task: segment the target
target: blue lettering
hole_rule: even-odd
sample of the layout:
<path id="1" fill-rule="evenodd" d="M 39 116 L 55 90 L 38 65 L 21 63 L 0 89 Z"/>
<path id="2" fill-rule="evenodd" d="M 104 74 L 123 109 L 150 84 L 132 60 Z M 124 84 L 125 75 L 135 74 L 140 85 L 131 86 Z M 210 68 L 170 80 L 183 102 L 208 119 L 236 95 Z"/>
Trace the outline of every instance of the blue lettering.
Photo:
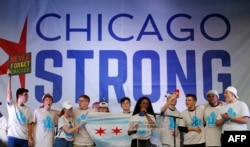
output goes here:
<path id="1" fill-rule="evenodd" d="M 85 81 L 84 76 L 85 78 L 84 70 L 85 72 L 85 59 L 92 59 L 93 57 L 93 51 L 91 50 L 83 50 L 85 51 L 79 50 L 69 50 L 67 53 L 67 58 L 72 58 L 76 60 L 75 69 L 76 69 L 75 84 L 75 100 L 76 104 L 78 102 L 78 98 L 81 94 L 85 94 L 85 84 L 84 86 Z"/>
<path id="2" fill-rule="evenodd" d="M 211 51 L 206 51 L 203 56 L 202 60 L 203 66 L 203 70 L 204 96 L 206 99 L 206 92 L 212 89 L 213 89 L 212 84 L 213 80 L 212 82 L 213 77 L 212 77 L 214 70 L 213 72 L 212 64 L 212 60 L 221 60 L 222 62 L 222 66 L 226 66 L 230 67 L 231 63 L 230 62 L 230 56 L 228 52 L 221 50 L 209 50 Z M 228 73 L 221 74 L 223 73 L 219 74 L 218 73 L 218 78 L 217 76 L 218 82 L 222 82 L 223 89 L 226 89 L 227 86 L 231 85 L 231 75 Z M 223 98 L 223 91 L 220 95 L 219 93 L 220 97 L 221 98 Z M 218 70 L 217 68 L 216 70 Z"/>
<path id="3" fill-rule="evenodd" d="M 230 23 L 228 19 L 222 15 L 218 14 L 211 14 L 207 16 L 202 20 L 200 28 L 201 30 L 201 32 L 206 39 L 213 41 L 220 41 L 225 39 L 230 33 Z M 217 38 L 209 36 L 207 32 L 205 30 L 205 24 L 207 21 L 208 20 L 213 17 L 214 17 L 219 18 L 225 22 L 226 26 L 226 30 L 225 34 L 220 37 L 217 37 Z M 216 26 L 221 29 L 223 28 L 218 26 Z M 214 24 L 214 21 L 213 22 Z"/>
<path id="4" fill-rule="evenodd" d="M 113 86 L 117 97 L 118 98 L 117 100 L 125 96 L 123 85 L 126 82 L 127 78 L 127 57 L 125 53 L 121 51 L 117 50 L 107 51 L 109 50 L 104 50 L 100 51 L 100 58 L 99 62 L 100 62 L 99 66 L 100 70 L 99 78 L 100 86 L 99 91 L 100 89 L 100 99 L 101 101 L 103 97 L 107 102 L 108 100 L 108 95 L 109 97 L 108 90 L 109 86 Z M 116 60 L 118 64 L 117 67 L 113 67 L 111 68 L 117 68 L 117 75 L 115 76 L 110 76 L 108 71 L 111 67 L 109 64 L 108 62 L 110 59 L 114 59 Z"/>
<path id="5" fill-rule="evenodd" d="M 152 50 L 140 50 L 135 53 L 133 59 L 133 95 L 135 99 L 136 100 L 137 100 L 142 96 L 148 96 L 151 100 L 152 102 L 156 102 L 159 100 L 160 96 L 160 61 L 158 53 Z M 147 66 L 151 66 L 152 71 L 147 71 L 151 73 L 152 77 L 152 82 L 151 87 L 152 91 L 151 94 L 145 95 L 147 94 L 143 94 L 142 87 L 143 87 L 142 82 L 142 74 L 143 76 L 142 69 L 142 64 L 141 64 L 143 59 L 150 59 L 151 63 L 151 65 L 145 65 Z M 149 86 L 151 85 L 146 85 Z"/>
<path id="6" fill-rule="evenodd" d="M 39 37 L 47 41 L 55 41 L 60 39 L 61 37 L 60 35 L 53 37 L 49 37 L 44 35 L 41 30 L 41 23 L 46 19 L 50 17 L 54 17 L 60 19 L 61 17 L 60 15 L 52 13 L 48 14 L 47 14 L 41 17 L 38 21 L 36 25 L 36 31 Z"/>
<path id="7" fill-rule="evenodd" d="M 85 28 L 70 28 L 70 16 L 68 13 L 66 16 L 66 40 L 69 41 L 70 39 L 70 32 L 86 32 L 87 34 L 87 41 L 90 41 L 91 39 L 91 15 L 89 14 L 87 14 L 87 27 Z"/>
<path id="8" fill-rule="evenodd" d="M 149 14 L 147 18 L 146 19 L 145 23 L 144 23 L 142 28 L 139 34 L 137 39 L 135 40 L 140 41 L 142 36 L 143 35 L 156 35 L 158 38 L 158 40 L 163 41 L 162 37 L 159 31 L 155 22 L 154 21 L 153 17 Z M 145 32 L 146 28 L 147 27 L 149 22 L 150 22 L 152 26 L 154 31 L 152 32 Z"/>
<path id="9" fill-rule="evenodd" d="M 183 90 L 185 94 L 190 93 L 196 94 L 196 79 L 195 56 L 195 52 L 190 50 L 189 49 L 186 53 L 186 77 L 180 63 L 180 62 L 177 56 L 176 51 L 172 50 L 168 50 L 170 51 L 167 51 L 167 83 L 168 81 L 167 90 L 171 92 L 172 92 L 176 89 L 177 79 L 177 75 L 182 86 Z"/>
<path id="10" fill-rule="evenodd" d="M 102 41 L 102 14 L 98 14 L 98 41 Z"/>
<path id="11" fill-rule="evenodd" d="M 115 39 L 119 41 L 128 41 L 133 39 L 135 37 L 131 36 L 127 37 L 128 38 L 123 38 L 116 35 L 113 30 L 113 24 L 115 20 L 121 17 L 126 17 L 132 19 L 133 19 L 133 16 L 128 14 L 119 14 L 117 15 L 112 18 L 111 19 L 108 25 L 108 29 L 111 36 Z"/>
<path id="12" fill-rule="evenodd" d="M 61 76 L 45 70 L 45 61 L 49 59 L 52 59 L 54 64 L 53 63 L 53 67 L 62 67 L 62 57 L 61 53 L 55 50 L 43 50 L 38 53 L 36 57 L 35 73 L 36 77 L 49 81 L 53 83 L 52 96 L 53 94 L 53 102 L 57 102 L 60 101 L 62 94 L 62 78 Z M 44 91 L 44 86 L 42 85 L 39 85 L 35 86 L 35 96 L 38 101 L 41 102 L 41 99 L 44 94 L 48 92 L 46 91 Z"/>
<path id="13" fill-rule="evenodd" d="M 179 26 L 177 25 L 172 25 L 172 23 L 175 19 L 183 17 L 184 18 L 191 19 L 191 16 L 186 14 L 177 14 L 173 16 L 172 16 L 169 20 L 167 24 L 167 32 L 168 32 L 170 37 L 175 40 L 178 41 L 185 41 L 189 40 L 194 41 L 194 29 L 187 28 L 183 29 L 180 29 L 181 32 L 188 32 L 190 35 L 186 37 L 181 38 L 174 35 L 172 31 L 171 30 L 171 26 Z"/>

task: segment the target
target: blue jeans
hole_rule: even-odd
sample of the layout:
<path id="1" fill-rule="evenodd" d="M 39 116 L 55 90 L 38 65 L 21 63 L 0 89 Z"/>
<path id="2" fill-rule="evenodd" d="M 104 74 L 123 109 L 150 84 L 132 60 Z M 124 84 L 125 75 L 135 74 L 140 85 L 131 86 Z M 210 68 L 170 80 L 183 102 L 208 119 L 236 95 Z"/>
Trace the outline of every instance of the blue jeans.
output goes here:
<path id="1" fill-rule="evenodd" d="M 9 136 L 8 137 L 8 147 L 28 147 L 28 140 L 21 139 Z"/>
<path id="2" fill-rule="evenodd" d="M 63 138 L 56 138 L 54 143 L 54 147 L 73 147 L 73 141 L 68 141 Z"/>

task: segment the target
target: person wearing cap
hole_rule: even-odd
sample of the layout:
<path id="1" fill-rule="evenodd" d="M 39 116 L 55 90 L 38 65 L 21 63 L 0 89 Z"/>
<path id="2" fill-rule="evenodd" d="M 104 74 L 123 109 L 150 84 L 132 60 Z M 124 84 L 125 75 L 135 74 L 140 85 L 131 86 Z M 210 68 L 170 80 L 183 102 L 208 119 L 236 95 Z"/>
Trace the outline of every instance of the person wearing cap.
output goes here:
<path id="1" fill-rule="evenodd" d="M 34 142 L 34 146 L 37 147 L 52 147 L 54 143 L 54 133 L 55 127 L 57 124 L 58 117 L 57 116 L 56 112 L 51 109 L 53 102 L 53 96 L 50 94 L 48 93 L 43 95 L 42 100 L 43 105 L 39 108 L 35 109 L 33 119 L 33 127 L 34 133 L 33 131 Z"/>
<path id="2" fill-rule="evenodd" d="M 82 120 L 79 124 L 75 124 L 75 123 L 72 116 L 73 116 L 73 108 L 72 104 L 68 101 L 64 101 L 62 105 L 62 109 L 60 115 L 60 117 L 58 121 L 58 127 L 57 134 L 55 138 L 55 140 L 54 147 L 73 147 L 74 133 L 77 130 L 83 125 L 87 122 L 83 121 Z"/>
<path id="3" fill-rule="evenodd" d="M 180 147 L 181 142 L 180 141 L 180 133 L 178 129 L 179 119 L 176 119 L 175 125 L 174 122 L 174 118 L 169 116 L 175 116 L 180 117 L 180 111 L 178 111 L 176 107 L 177 101 L 177 94 L 175 93 L 171 93 L 167 95 L 167 96 L 165 104 L 162 106 L 161 111 L 160 121 L 160 126 L 158 127 L 162 128 L 159 130 L 160 132 L 162 147 L 172 147 L 170 146 Z M 164 115 L 168 115 L 168 116 L 164 116 Z"/>
<path id="4" fill-rule="evenodd" d="M 100 102 L 98 109 L 98 112 L 111 112 L 109 111 L 109 107 L 108 103 L 104 102 Z"/>
<path id="5" fill-rule="evenodd" d="M 8 69 L 7 73 L 9 76 L 7 88 L 7 95 L 6 102 L 7 100 L 8 119 L 9 128 L 8 131 L 8 146 L 11 147 L 24 147 L 33 146 L 32 129 L 32 113 L 31 109 L 27 106 L 25 104 L 28 100 L 28 89 L 22 88 L 18 88 L 16 92 L 16 101 L 14 101 L 12 97 L 11 84 L 11 71 Z"/>
<path id="6" fill-rule="evenodd" d="M 207 92 L 206 95 L 208 103 L 209 104 L 206 104 L 204 111 L 204 118 L 206 126 L 205 127 L 205 133 L 206 145 L 207 147 L 210 146 L 217 147 L 221 146 L 220 137 L 221 139 L 221 127 L 216 126 L 216 119 L 219 114 L 221 108 L 223 103 L 220 103 L 219 100 L 219 95 L 217 91 L 212 89 Z"/>
<path id="7" fill-rule="evenodd" d="M 73 108 L 73 117 L 77 123 L 78 124 L 82 123 L 80 122 L 85 120 L 89 112 L 97 112 L 97 109 L 91 108 L 89 108 L 90 98 L 88 95 L 80 95 L 78 101 L 78 103 L 79 107 L 75 108 Z M 75 132 L 74 141 L 74 147 L 93 147 L 94 145 L 94 143 L 87 130 L 85 127 L 85 125 L 83 125 Z"/>
<path id="8" fill-rule="evenodd" d="M 222 126 L 222 130 L 221 143 L 222 147 L 226 145 L 223 144 L 223 135 L 224 131 L 236 131 L 247 130 L 247 125 L 249 118 L 249 109 L 246 103 L 242 101 L 239 100 L 239 97 L 237 93 L 237 89 L 235 88 L 236 87 L 230 86 L 226 88 L 224 92 L 225 102 L 226 102 L 225 105 L 222 106 L 220 113 L 221 114 L 217 116 L 216 125 L 218 126 Z"/>

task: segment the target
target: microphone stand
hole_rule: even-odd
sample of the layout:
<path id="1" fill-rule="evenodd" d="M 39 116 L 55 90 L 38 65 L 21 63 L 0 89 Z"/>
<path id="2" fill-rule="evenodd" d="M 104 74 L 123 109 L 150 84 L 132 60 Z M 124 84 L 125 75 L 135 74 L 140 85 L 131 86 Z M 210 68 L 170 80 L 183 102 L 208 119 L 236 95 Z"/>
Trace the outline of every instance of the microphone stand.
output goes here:
<path id="1" fill-rule="evenodd" d="M 170 115 L 166 115 L 162 113 L 155 113 L 155 115 L 157 115 L 167 117 L 172 117 L 174 120 L 174 147 L 176 147 L 176 137 L 175 133 L 176 125 L 175 127 L 176 123 L 176 119 L 182 119 L 182 117 Z"/>

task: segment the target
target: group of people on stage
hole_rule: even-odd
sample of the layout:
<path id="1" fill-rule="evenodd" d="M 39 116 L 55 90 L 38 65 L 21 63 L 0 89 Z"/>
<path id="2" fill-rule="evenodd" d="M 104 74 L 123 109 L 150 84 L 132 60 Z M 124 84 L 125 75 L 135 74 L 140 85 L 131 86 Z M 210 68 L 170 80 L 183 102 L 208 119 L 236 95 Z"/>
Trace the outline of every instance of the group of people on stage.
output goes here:
<path id="1" fill-rule="evenodd" d="M 158 129 L 160 135 L 161 147 L 181 146 L 188 147 L 223 146 L 223 135 L 224 131 L 235 130 L 247 130 L 247 125 L 249 117 L 249 110 L 247 104 L 239 99 L 236 87 L 230 86 L 225 89 L 224 94 L 225 101 L 219 101 L 219 93 L 215 90 L 211 90 L 207 92 L 208 104 L 197 105 L 197 98 L 195 94 L 187 94 L 185 99 L 186 105 L 186 109 L 181 112 L 177 110 L 176 106 L 178 98 L 177 93 L 168 94 L 165 102 L 160 109 L 160 114 L 156 115 L 149 97 L 143 96 L 136 102 L 133 112 L 130 110 L 131 104 L 129 97 L 122 98 L 120 102 L 124 114 L 131 114 L 128 124 L 127 133 L 131 138 L 131 147 L 152 147 L 157 146 L 152 143 L 150 139 L 154 129 Z M 53 97 L 51 94 L 45 94 L 42 98 L 42 107 L 35 109 L 33 113 L 30 108 L 25 104 L 28 100 L 28 89 L 22 88 L 17 89 L 16 94 L 16 100 L 12 99 L 11 80 L 11 74 L 8 69 L 9 76 L 7 90 L 7 95 L 8 125 L 5 125 L 5 132 L 8 131 L 8 136 L 6 144 L 10 147 L 26 147 L 30 146 L 41 147 L 94 147 L 95 144 L 89 134 L 85 127 L 87 114 L 91 112 L 110 112 L 108 103 L 104 102 L 99 102 L 97 107 L 89 108 L 90 99 L 88 95 L 80 95 L 78 101 L 79 107 L 75 107 L 68 101 L 63 102 L 61 111 L 52 109 Z"/>

